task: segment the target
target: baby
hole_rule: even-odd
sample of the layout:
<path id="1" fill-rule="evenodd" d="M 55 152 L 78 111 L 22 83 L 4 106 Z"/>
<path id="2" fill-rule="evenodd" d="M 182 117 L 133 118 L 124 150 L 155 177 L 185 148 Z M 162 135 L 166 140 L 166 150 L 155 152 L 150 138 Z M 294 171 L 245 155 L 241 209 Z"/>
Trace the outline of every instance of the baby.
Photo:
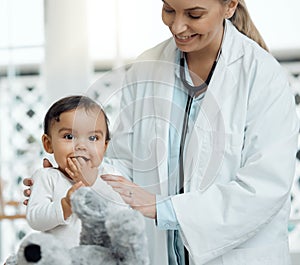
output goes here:
<path id="1" fill-rule="evenodd" d="M 57 237 L 64 243 L 66 247 L 71 248 L 78 245 L 81 226 L 80 220 L 72 212 L 70 201 L 70 197 L 73 192 L 82 186 L 90 186 L 101 195 L 114 202 L 124 204 L 119 194 L 116 192 L 99 177 L 103 174 L 117 174 L 113 169 L 101 164 L 110 139 L 110 133 L 108 127 L 108 119 L 102 108 L 95 102 L 89 98 L 84 96 L 71 96 L 60 99 L 51 106 L 44 119 L 44 133 L 42 137 L 42 141 L 45 151 L 53 155 L 57 164 L 57 168 L 43 168 L 36 171 L 32 177 L 35 183 L 32 187 L 31 195 L 28 204 L 26 215 L 29 224 L 33 229 L 53 234 Z"/>

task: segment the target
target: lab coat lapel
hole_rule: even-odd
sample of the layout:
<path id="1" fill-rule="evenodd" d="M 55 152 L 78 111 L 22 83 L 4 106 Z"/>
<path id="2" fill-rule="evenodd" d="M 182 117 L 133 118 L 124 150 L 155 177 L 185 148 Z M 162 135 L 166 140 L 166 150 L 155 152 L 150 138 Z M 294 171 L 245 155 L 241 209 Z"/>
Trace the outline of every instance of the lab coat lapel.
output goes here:
<path id="1" fill-rule="evenodd" d="M 224 60 L 220 60 L 218 69 L 216 69 L 215 75 L 204 101 L 201 111 L 206 118 L 204 124 L 204 131 L 210 132 L 205 135 L 206 139 L 204 149 L 208 151 L 208 159 L 206 163 L 206 167 L 203 173 L 203 178 L 200 185 L 200 190 L 203 191 L 207 189 L 214 181 L 217 176 L 222 164 L 226 142 L 226 131 L 224 117 L 226 117 L 226 108 L 222 108 L 228 100 L 231 100 L 232 91 L 236 89 L 236 80 L 226 66 Z M 202 124 L 201 117 L 197 124 Z"/>
<path id="2" fill-rule="evenodd" d="M 173 73 L 171 69 L 165 69 L 173 66 L 169 65 L 164 67 L 165 77 L 168 77 L 168 80 L 164 80 L 162 84 L 158 85 L 154 97 L 153 104 L 156 121 L 155 125 L 156 127 L 156 154 L 158 171 L 160 183 L 161 191 L 161 195 L 168 195 L 168 152 L 169 132 L 172 103 L 173 96 L 174 78 L 169 72 Z"/>
<path id="3" fill-rule="evenodd" d="M 218 126 L 220 121 L 215 119 L 222 115 L 222 111 L 227 111 L 222 108 L 227 101 L 232 99 L 233 92 L 236 88 L 237 82 L 235 77 L 230 70 L 230 66 L 227 65 L 223 57 L 221 57 L 216 68 L 205 96 L 201 108 L 201 115 L 199 115 L 195 125 L 202 127 L 209 126 L 213 129 L 218 130 L 218 127 L 213 126 Z M 206 119 L 206 122 L 201 119 Z"/>
<path id="4" fill-rule="evenodd" d="M 155 62 L 154 61 L 155 67 L 154 66 L 152 74 L 154 84 L 153 87 L 153 107 L 155 115 L 156 145 L 156 164 L 159 177 L 161 193 L 163 195 L 168 195 L 168 153 L 170 118 L 173 97 L 173 93 L 175 80 L 174 73 L 176 65 L 174 65 L 174 60 L 176 52 L 176 46 L 173 39 L 167 42 L 167 45 L 163 47 L 163 50 L 158 50 L 156 54 L 152 54 L 150 58 L 157 58 Z"/>
<path id="5" fill-rule="evenodd" d="M 237 72 L 233 73 L 231 67 L 238 60 L 244 55 L 244 51 L 242 49 L 241 43 L 235 40 L 235 34 L 237 30 L 235 28 L 230 21 L 226 21 L 226 29 L 222 48 L 222 52 L 211 80 L 207 91 L 201 107 L 201 113 L 204 114 L 198 116 L 199 120 L 195 123 L 203 128 L 202 118 L 203 120 L 203 115 L 209 120 L 209 124 L 205 124 L 210 126 L 220 124 L 214 119 L 219 115 L 221 111 L 227 111 L 222 109 L 224 104 L 227 100 L 232 100 L 232 96 L 237 84 L 237 76 L 240 74 Z M 211 128 L 216 130 L 219 128 Z M 211 124 L 213 120 L 215 122 Z"/>
<path id="6" fill-rule="evenodd" d="M 189 191 L 192 187 L 199 188 L 204 192 L 214 181 L 217 176 L 222 163 L 226 141 L 226 130 L 224 121 L 224 117 L 230 115 L 226 109 L 225 105 L 231 100 L 234 105 L 234 99 L 237 83 L 237 79 L 233 74 L 237 75 L 240 73 L 232 73 L 230 66 L 243 56 L 243 52 L 240 43 L 234 41 L 234 26 L 227 20 L 227 30 L 224 41 L 221 55 L 202 104 L 201 109 L 191 132 L 190 140 L 186 149 L 186 154 L 193 154 L 186 158 L 185 171 L 190 178 L 187 182 Z"/>

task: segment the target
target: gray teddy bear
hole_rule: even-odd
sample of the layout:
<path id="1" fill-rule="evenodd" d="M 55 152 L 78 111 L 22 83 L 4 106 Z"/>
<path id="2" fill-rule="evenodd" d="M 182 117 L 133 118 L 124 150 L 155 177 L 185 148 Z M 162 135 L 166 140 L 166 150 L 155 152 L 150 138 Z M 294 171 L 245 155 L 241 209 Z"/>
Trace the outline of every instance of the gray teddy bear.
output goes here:
<path id="1" fill-rule="evenodd" d="M 27 265 L 31 264 L 42 265 L 102 265 L 148 265 L 149 261 L 146 238 L 144 230 L 144 218 L 140 213 L 130 208 L 118 205 L 104 198 L 88 187 L 83 187 L 76 191 L 71 198 L 72 210 L 81 219 L 82 227 L 80 238 L 80 246 L 71 249 L 67 249 L 52 235 L 45 233 L 33 233 L 27 236 L 22 242 L 16 255 L 9 257 L 6 262 L 6 265 Z"/>

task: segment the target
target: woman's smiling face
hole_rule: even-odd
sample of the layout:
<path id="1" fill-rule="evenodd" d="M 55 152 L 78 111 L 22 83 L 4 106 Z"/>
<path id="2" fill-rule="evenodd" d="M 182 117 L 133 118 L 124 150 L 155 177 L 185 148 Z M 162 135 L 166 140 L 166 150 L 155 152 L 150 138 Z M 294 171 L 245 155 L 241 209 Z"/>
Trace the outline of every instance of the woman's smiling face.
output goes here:
<path id="1" fill-rule="evenodd" d="M 211 48 L 215 45 L 217 47 L 219 46 L 222 39 L 223 31 L 223 22 L 225 18 L 229 17 L 230 2 L 227 4 L 223 4 L 218 0 L 163 0 L 162 17 L 164 24 L 168 26 L 174 37 L 177 47 L 184 52 L 195 52 L 200 51 L 206 48 Z"/>

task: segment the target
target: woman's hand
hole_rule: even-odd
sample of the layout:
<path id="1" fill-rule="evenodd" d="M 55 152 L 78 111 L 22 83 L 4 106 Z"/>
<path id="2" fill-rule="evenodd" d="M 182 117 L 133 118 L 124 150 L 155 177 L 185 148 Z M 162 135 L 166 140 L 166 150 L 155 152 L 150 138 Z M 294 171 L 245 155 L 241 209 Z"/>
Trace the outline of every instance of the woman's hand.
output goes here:
<path id="1" fill-rule="evenodd" d="M 107 174 L 100 177 L 109 184 L 115 191 L 119 193 L 123 200 L 134 209 L 142 213 L 146 217 L 154 219 L 156 218 L 156 198 L 155 194 L 150 193 L 144 189 L 123 177 L 121 176 L 111 175 Z"/>
<path id="2" fill-rule="evenodd" d="M 30 197 L 31 193 L 30 187 L 34 184 L 33 180 L 30 178 L 26 178 L 23 180 L 23 184 L 28 187 L 30 188 L 25 188 L 23 192 L 24 196 L 26 197 Z M 43 158 L 43 167 L 52 167 L 52 165 L 49 160 L 45 158 L 44 160 Z M 27 205 L 28 203 L 28 199 L 25 199 L 23 202 L 24 205 Z"/>
<path id="3" fill-rule="evenodd" d="M 26 178 L 23 180 L 23 184 L 28 187 L 30 188 L 25 188 L 23 192 L 24 196 L 26 197 L 30 197 L 31 193 L 30 187 L 33 185 L 33 180 L 30 178 Z M 25 199 L 23 202 L 24 205 L 27 205 L 28 203 L 28 199 Z"/>
<path id="4" fill-rule="evenodd" d="M 81 157 L 77 158 L 68 158 L 67 160 L 68 166 L 65 170 L 68 175 L 76 182 L 82 181 L 83 184 L 87 186 L 92 186 L 96 180 L 96 179 L 98 175 L 98 168 L 96 167 L 92 167 L 91 161 L 86 161 L 82 158 Z"/>

